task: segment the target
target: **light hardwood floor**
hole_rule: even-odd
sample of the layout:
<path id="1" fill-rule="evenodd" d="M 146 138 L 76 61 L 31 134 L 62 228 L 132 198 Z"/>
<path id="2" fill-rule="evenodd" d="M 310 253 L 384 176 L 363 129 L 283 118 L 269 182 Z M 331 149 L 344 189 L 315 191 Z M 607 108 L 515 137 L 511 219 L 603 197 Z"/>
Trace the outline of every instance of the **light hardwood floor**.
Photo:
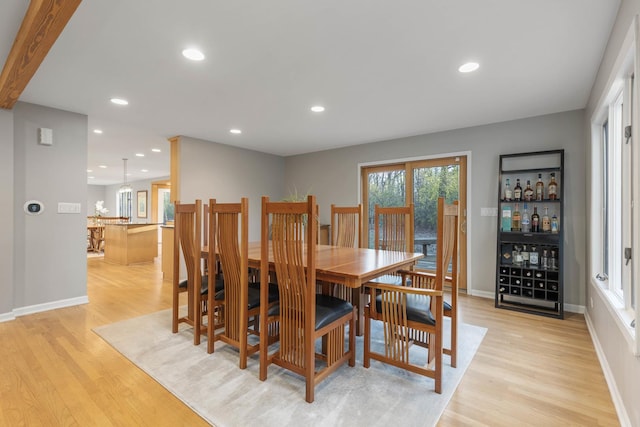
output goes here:
<path id="1" fill-rule="evenodd" d="M 20 317 L 13 321 L 0 323 L 0 426 L 50 426 L 69 425 L 92 426 L 198 426 L 207 424 L 174 396 L 123 357 L 91 331 L 94 327 L 168 308 L 171 304 L 170 284 L 161 280 L 160 263 L 126 267 L 107 264 L 101 258 L 88 259 L 88 288 L 89 304 Z M 484 341 L 439 422 L 439 426 L 568 426 L 619 426 L 609 393 L 582 315 L 568 313 L 564 321 L 494 309 L 492 300 L 463 296 L 460 303 L 461 321 L 489 328 Z"/>

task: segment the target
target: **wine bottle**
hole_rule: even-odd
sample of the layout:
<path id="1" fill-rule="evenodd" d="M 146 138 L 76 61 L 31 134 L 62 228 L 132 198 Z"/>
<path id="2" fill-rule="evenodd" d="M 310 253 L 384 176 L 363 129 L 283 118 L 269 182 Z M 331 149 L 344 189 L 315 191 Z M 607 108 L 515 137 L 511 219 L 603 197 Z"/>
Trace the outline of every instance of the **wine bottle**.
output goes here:
<path id="1" fill-rule="evenodd" d="M 527 185 L 523 192 L 523 197 L 525 201 L 532 201 L 534 198 L 534 191 L 531 187 L 530 180 L 527 180 Z"/>
<path id="2" fill-rule="evenodd" d="M 536 184 L 536 201 L 542 201 L 544 197 L 544 184 L 542 181 L 542 175 L 540 172 L 538 175 L 538 180 Z"/>
<path id="3" fill-rule="evenodd" d="M 544 206 L 544 212 L 542 218 L 542 232 L 549 232 L 551 231 L 551 227 L 550 218 L 548 214 L 548 207 Z"/>
<path id="4" fill-rule="evenodd" d="M 528 211 L 528 207 L 526 203 L 524 203 L 522 216 L 521 223 L 522 232 L 526 233 L 531 231 L 531 227 L 530 218 Z"/>
<path id="5" fill-rule="evenodd" d="M 520 184 L 520 179 L 517 179 L 516 184 L 513 191 L 513 197 L 515 201 L 521 201 L 522 199 L 522 188 Z"/>
<path id="6" fill-rule="evenodd" d="M 558 233 L 559 231 L 559 225 L 557 216 L 555 212 L 552 214 L 550 228 L 551 226 L 551 233 Z"/>
<path id="7" fill-rule="evenodd" d="M 521 231 L 521 214 L 519 210 L 519 205 L 520 204 L 516 203 L 515 208 L 513 212 L 512 219 L 512 226 L 511 231 L 515 231 L 517 232 Z"/>
<path id="8" fill-rule="evenodd" d="M 511 190 L 509 178 L 507 178 L 506 181 L 504 191 L 504 201 L 511 201 L 512 199 L 512 190 Z"/>
<path id="9" fill-rule="evenodd" d="M 557 195 L 557 184 L 555 180 L 555 173 L 551 173 L 550 176 L 550 181 L 548 185 L 548 198 L 551 200 L 555 200 L 558 198 Z"/>
<path id="10" fill-rule="evenodd" d="M 539 215 L 537 211 L 537 206 L 534 206 L 534 212 L 531 217 L 531 231 L 534 232 L 540 232 L 540 219 Z"/>

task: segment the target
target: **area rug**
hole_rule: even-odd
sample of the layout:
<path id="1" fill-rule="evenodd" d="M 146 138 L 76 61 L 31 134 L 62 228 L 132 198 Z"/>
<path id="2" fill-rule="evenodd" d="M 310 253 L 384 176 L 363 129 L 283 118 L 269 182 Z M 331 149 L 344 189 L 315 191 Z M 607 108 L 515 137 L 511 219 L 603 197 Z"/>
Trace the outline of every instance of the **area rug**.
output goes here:
<path id="1" fill-rule="evenodd" d="M 363 337 L 356 337 L 357 361 L 355 367 L 343 366 L 315 388 L 315 402 L 311 404 L 305 402 L 305 386 L 303 378 L 273 365 L 269 367 L 267 381 L 258 380 L 259 365 L 258 354 L 251 357 L 245 370 L 238 369 L 238 352 L 232 347 L 222 343 L 216 343 L 215 354 L 206 354 L 206 337 L 200 346 L 194 346 L 192 332 L 184 323 L 177 334 L 171 333 L 171 310 L 160 312 L 96 328 L 95 332 L 122 354 L 180 399 L 208 422 L 218 427 L 255 426 L 434 426 L 438 420 L 464 374 L 486 333 L 486 329 L 466 324 L 459 325 L 459 343 L 458 368 L 451 368 L 448 356 L 444 356 L 442 395 L 435 393 L 433 380 L 375 361 L 366 370 L 362 365 Z M 381 327 L 374 334 L 374 346 L 381 345 Z"/>

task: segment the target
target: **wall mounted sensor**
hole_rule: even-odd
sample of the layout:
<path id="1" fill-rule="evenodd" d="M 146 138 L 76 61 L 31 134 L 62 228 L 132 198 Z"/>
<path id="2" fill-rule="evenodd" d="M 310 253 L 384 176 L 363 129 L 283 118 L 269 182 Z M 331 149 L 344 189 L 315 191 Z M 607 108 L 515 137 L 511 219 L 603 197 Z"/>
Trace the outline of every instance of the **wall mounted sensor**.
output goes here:
<path id="1" fill-rule="evenodd" d="M 35 200 L 29 200 L 31 201 L 27 201 L 24 205 L 24 212 L 30 215 L 37 215 L 41 214 L 44 210 L 44 206 L 42 202 Z"/>

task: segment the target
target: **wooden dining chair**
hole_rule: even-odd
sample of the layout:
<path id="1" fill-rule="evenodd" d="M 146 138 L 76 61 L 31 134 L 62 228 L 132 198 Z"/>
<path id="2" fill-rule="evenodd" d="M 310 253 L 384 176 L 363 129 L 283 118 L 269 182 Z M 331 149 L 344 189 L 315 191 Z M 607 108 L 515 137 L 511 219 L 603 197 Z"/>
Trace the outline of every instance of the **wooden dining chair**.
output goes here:
<path id="1" fill-rule="evenodd" d="M 362 205 L 352 206 L 337 206 L 332 203 L 331 210 L 330 234 L 331 232 L 330 244 L 334 246 L 357 248 L 362 247 L 363 243 Z M 331 284 L 331 294 L 337 297 L 353 303 L 353 292 L 359 292 L 359 289 L 349 288 L 343 285 L 337 284 Z"/>
<path id="2" fill-rule="evenodd" d="M 458 270 L 459 218 L 459 210 L 458 201 L 454 201 L 450 204 L 446 203 L 444 197 L 439 197 L 438 202 L 437 234 L 436 247 L 436 269 L 432 271 L 420 271 L 412 272 L 400 271 L 404 279 L 416 287 L 433 288 L 432 281 L 445 281 L 437 285 L 443 289 L 448 286 L 450 287 L 450 301 L 444 300 L 443 315 L 450 318 L 450 347 L 443 347 L 443 353 L 450 356 L 451 366 L 455 368 L 457 364 L 457 346 L 458 324 L 457 308 L 458 290 Z M 427 336 L 416 333 L 415 340 L 426 345 Z M 443 275 L 438 275 L 438 271 L 444 271 Z M 448 270 L 451 265 L 451 271 Z"/>
<path id="3" fill-rule="evenodd" d="M 434 274 L 425 272 L 405 270 L 401 271 L 401 284 L 367 283 L 370 294 L 370 302 L 365 314 L 364 356 L 363 360 L 365 368 L 369 368 L 371 359 L 390 364 L 434 379 L 436 392 L 441 394 L 442 376 L 444 298 L 443 290 L 449 264 L 457 255 L 457 205 L 453 208 L 446 206 L 442 197 L 438 202 L 438 227 L 436 249 L 436 269 Z M 384 349 L 380 352 L 371 348 L 371 324 L 372 320 L 382 321 L 384 333 Z M 423 364 L 415 360 L 424 354 L 410 354 L 410 349 L 413 344 L 427 348 Z"/>
<path id="4" fill-rule="evenodd" d="M 314 401 L 315 386 L 347 361 L 350 367 L 355 365 L 355 310 L 351 303 L 331 296 L 316 294 L 316 254 L 318 221 L 315 213 L 316 199 L 311 194 L 305 202 L 270 202 L 268 197 L 262 197 L 261 242 L 261 300 L 260 329 L 264 331 L 270 319 L 277 319 L 279 323 L 279 339 L 277 347 L 272 353 L 267 352 L 267 334 L 261 334 L 260 367 L 260 380 L 267 380 L 268 365 L 275 364 L 304 377 L 306 386 L 305 399 L 310 403 Z M 270 267 L 269 253 L 271 253 L 279 292 L 279 303 L 269 311 L 266 303 L 268 295 L 268 274 Z M 316 340 L 323 338 L 322 350 L 316 352 Z M 348 347 L 345 349 L 345 328 L 349 329 Z"/>
<path id="5" fill-rule="evenodd" d="M 213 354 L 215 341 L 222 341 L 239 349 L 239 369 L 246 369 L 248 356 L 259 351 L 259 331 L 257 321 L 260 311 L 260 288 L 254 283 L 249 283 L 248 249 L 249 203 L 247 198 L 242 198 L 239 203 L 217 203 L 215 199 L 211 199 L 208 206 L 209 224 L 212 231 L 209 248 L 209 254 L 217 254 L 223 277 L 224 289 L 209 297 L 209 306 L 214 307 L 221 315 L 218 320 L 214 318 L 208 325 L 208 352 Z M 269 292 L 268 305 L 274 305 L 278 298 L 277 292 Z M 255 342 L 250 344 L 247 339 L 252 335 L 256 337 Z M 220 332 L 215 332 L 220 326 Z"/>
<path id="6" fill-rule="evenodd" d="M 194 345 L 200 345 L 201 335 L 207 335 L 207 328 L 202 317 L 215 314 L 208 311 L 208 296 L 210 276 L 203 273 L 203 265 L 201 256 L 202 250 L 202 203 L 200 199 L 191 204 L 183 204 L 176 200 L 175 205 L 174 228 L 174 249 L 172 290 L 173 300 L 173 313 L 172 332 L 177 334 L 179 323 L 186 323 L 192 326 L 194 331 Z M 186 316 L 179 316 L 179 294 L 187 292 L 188 307 Z M 181 280 L 180 273 L 180 253 L 187 271 L 187 279 Z M 210 280 L 214 285 L 214 289 L 222 289 L 223 283 L 215 277 L 215 271 Z"/>
<path id="7" fill-rule="evenodd" d="M 362 205 L 352 206 L 338 206 L 331 204 L 331 237 L 330 244 L 334 246 L 347 247 L 362 247 L 363 242 L 362 237 L 363 230 L 362 219 Z"/>
<path id="8" fill-rule="evenodd" d="M 382 207 L 376 204 L 374 208 L 374 249 L 381 250 L 405 252 L 414 252 L 414 206 L 412 203 L 406 206 Z M 391 273 L 372 280 L 376 283 L 400 284 L 402 279 L 399 273 Z"/>

